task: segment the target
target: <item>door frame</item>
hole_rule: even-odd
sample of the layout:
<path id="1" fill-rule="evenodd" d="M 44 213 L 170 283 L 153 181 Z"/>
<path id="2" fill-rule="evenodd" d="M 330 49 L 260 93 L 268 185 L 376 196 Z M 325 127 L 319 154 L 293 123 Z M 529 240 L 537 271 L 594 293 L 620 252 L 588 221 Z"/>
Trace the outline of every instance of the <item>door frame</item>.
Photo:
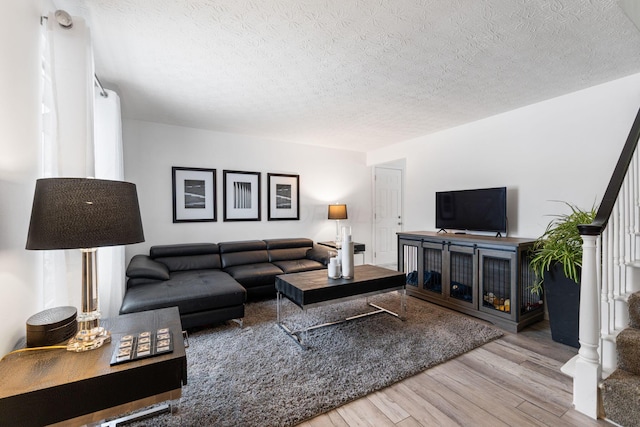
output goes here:
<path id="1" fill-rule="evenodd" d="M 376 228 L 376 207 L 377 203 L 376 196 L 376 171 L 379 169 L 392 169 L 399 170 L 401 174 L 400 199 L 401 199 L 400 206 L 402 223 L 400 227 L 400 231 L 404 231 L 405 217 L 405 199 L 404 195 L 405 191 L 406 159 L 402 158 L 394 161 L 376 164 L 372 168 L 372 174 L 371 178 L 372 184 L 372 212 L 373 212 L 371 225 L 372 229 L 372 262 L 375 266 L 377 263 L 377 256 L 376 251 L 378 238 Z"/>

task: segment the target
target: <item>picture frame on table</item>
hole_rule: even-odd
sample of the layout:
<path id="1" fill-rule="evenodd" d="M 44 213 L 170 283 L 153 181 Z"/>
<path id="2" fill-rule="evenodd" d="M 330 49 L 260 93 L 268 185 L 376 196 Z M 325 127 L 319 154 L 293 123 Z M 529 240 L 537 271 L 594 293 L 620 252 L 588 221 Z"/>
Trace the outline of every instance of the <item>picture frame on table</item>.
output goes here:
<path id="1" fill-rule="evenodd" d="M 213 222 L 217 221 L 217 211 L 216 200 L 217 196 L 216 183 L 216 169 L 180 167 L 172 167 L 173 218 L 173 223 L 192 222 Z"/>
<path id="2" fill-rule="evenodd" d="M 260 172 L 252 172 L 223 170 L 223 221 L 261 221 L 261 176 Z"/>
<path id="3" fill-rule="evenodd" d="M 268 173 L 268 221 L 281 220 L 299 220 L 300 216 L 300 203 L 299 196 L 300 192 L 299 185 L 299 175 Z"/>

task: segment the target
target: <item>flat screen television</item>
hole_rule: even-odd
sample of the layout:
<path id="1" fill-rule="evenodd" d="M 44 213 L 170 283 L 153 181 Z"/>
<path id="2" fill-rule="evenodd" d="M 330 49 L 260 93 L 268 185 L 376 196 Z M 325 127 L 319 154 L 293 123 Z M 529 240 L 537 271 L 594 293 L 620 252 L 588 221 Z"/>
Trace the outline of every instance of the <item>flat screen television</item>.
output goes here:
<path id="1" fill-rule="evenodd" d="M 507 187 L 492 188 L 436 192 L 436 228 L 440 230 L 445 229 L 479 231 L 502 233 L 507 233 Z"/>

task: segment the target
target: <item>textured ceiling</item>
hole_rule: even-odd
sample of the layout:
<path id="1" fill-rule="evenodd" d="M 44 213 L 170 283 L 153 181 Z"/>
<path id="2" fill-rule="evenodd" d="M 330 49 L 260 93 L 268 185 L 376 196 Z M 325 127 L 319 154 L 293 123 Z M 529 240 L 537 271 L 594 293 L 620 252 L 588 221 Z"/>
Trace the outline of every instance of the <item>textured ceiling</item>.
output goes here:
<path id="1" fill-rule="evenodd" d="M 91 27 L 97 73 L 104 86 L 118 89 L 125 117 L 130 118 L 256 136 L 299 143 L 323 145 L 365 151 L 427 134 L 640 72 L 640 34 L 615 1 L 605 0 L 54 0 L 56 7 L 85 18 Z"/>

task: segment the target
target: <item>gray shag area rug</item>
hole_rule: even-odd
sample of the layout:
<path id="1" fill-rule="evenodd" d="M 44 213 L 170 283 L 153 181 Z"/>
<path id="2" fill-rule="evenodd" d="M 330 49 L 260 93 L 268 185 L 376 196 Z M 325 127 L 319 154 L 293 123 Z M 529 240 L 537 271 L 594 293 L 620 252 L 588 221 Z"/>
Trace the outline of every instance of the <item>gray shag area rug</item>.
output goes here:
<path id="1" fill-rule="evenodd" d="M 383 313 L 308 332 L 304 340 L 311 348 L 304 350 L 276 324 L 276 300 L 247 303 L 243 329 L 233 322 L 190 334 L 187 352 L 188 370 L 188 384 L 183 387 L 182 397 L 174 414 L 165 414 L 134 424 L 160 426 L 292 426 L 399 381 L 471 350 L 501 336 L 501 331 L 460 314 L 408 297 L 407 320 L 403 322 L 393 316 Z M 288 301 L 283 304 L 283 319 L 286 325 L 297 328 L 325 322 L 372 310 L 363 299 L 303 310 Z M 400 295 L 395 292 L 374 297 L 368 300 L 396 312 L 399 308 Z"/>

